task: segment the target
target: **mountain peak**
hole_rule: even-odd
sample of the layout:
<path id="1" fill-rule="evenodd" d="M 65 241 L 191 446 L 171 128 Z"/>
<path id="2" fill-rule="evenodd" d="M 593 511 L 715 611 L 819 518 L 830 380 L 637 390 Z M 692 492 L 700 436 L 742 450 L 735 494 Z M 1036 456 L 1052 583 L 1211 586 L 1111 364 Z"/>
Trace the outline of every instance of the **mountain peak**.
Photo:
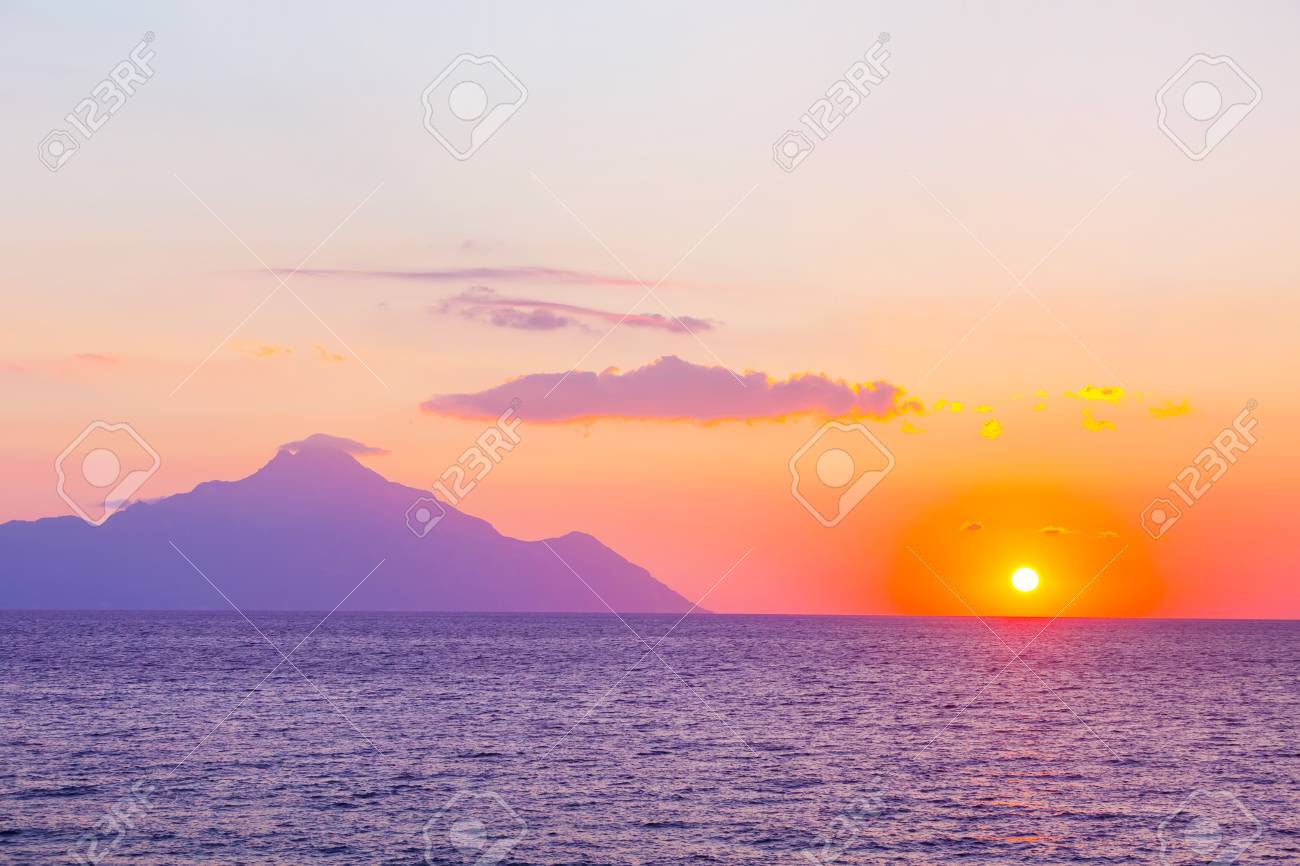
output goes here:
<path id="1" fill-rule="evenodd" d="M 414 508 L 432 498 L 430 492 L 394 483 L 357 461 L 356 456 L 388 453 L 346 438 L 319 434 L 283 446 L 260 470 L 240 480 L 204 482 L 190 492 L 160 499 L 144 508 L 129 508 L 94 529 L 65 518 L 0 524 L 0 562 L 13 577 L 0 583 L 0 607 L 153 609 L 207 609 L 224 607 L 226 600 L 187 566 L 186 557 L 222 587 L 222 593 L 243 610 L 329 610 L 345 598 L 353 609 L 389 610 L 603 612 L 606 604 L 625 612 L 682 612 L 691 608 L 684 598 L 588 534 L 574 532 L 552 540 L 555 546 L 500 535 L 489 523 L 445 505 L 438 521 L 416 522 Z"/>

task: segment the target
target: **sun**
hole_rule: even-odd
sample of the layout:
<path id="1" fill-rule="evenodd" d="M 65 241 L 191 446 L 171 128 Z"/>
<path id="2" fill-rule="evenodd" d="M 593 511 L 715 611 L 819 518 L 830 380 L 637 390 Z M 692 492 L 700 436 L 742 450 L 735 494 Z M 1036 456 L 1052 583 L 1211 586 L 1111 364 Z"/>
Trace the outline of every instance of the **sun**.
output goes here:
<path id="1" fill-rule="evenodd" d="M 1026 567 L 1021 567 L 1014 572 L 1011 578 L 1011 582 L 1015 589 L 1021 592 L 1029 592 L 1033 591 L 1037 588 L 1039 581 L 1039 576 L 1033 569 Z"/>

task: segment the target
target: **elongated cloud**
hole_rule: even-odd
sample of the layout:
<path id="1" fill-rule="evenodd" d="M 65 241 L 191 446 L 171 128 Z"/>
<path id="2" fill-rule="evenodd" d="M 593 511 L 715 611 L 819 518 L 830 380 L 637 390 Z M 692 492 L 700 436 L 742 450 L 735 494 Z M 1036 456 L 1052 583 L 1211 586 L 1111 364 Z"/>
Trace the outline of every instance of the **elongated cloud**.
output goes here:
<path id="1" fill-rule="evenodd" d="M 303 439 L 286 443 L 280 446 L 280 450 L 286 450 L 294 453 L 305 448 L 325 448 L 342 452 L 355 456 L 377 456 L 386 455 L 390 453 L 387 449 L 371 446 L 349 438 L 320 433 L 314 433 Z"/>
<path id="2" fill-rule="evenodd" d="M 642 283 L 630 277 L 613 276 L 597 272 L 536 266 L 500 266 L 496 267 L 475 267 L 422 270 L 368 269 L 272 269 L 274 273 L 283 276 L 294 274 L 309 277 L 344 277 L 385 279 L 436 283 L 459 282 L 506 282 L 552 284 L 575 284 L 640 287 Z"/>
<path id="3" fill-rule="evenodd" d="M 666 355 L 649 364 L 626 373 L 611 369 L 602 372 L 540 373 L 523 376 L 478 393 L 437 395 L 420 405 L 428 413 L 468 419 L 496 419 L 516 397 L 520 402 L 516 414 L 526 421 L 558 423 L 604 418 L 676 420 L 700 422 L 773 419 L 796 415 L 815 415 L 827 417 L 857 416 L 883 419 L 922 408 L 919 402 L 905 398 L 903 389 L 887 382 L 851 383 L 814 372 L 779 380 L 754 370 L 739 376 L 724 368 L 697 365 Z"/>
<path id="4" fill-rule="evenodd" d="M 117 356 L 108 354 L 98 353 L 78 353 L 73 356 L 76 360 L 94 364 L 107 365 L 117 364 L 119 360 Z"/>
<path id="5" fill-rule="evenodd" d="M 257 359 L 270 359 L 293 354 L 293 350 L 289 347 L 272 344 L 263 344 L 245 343 L 236 347 L 239 352 Z"/>
<path id="6" fill-rule="evenodd" d="M 657 314 L 621 313 L 554 301 L 502 296 L 487 287 L 477 287 L 445 300 L 434 309 L 442 314 L 458 313 L 468 318 L 484 321 L 498 327 L 526 330 L 553 330 L 570 326 L 585 327 L 584 321 L 595 321 L 615 325 L 659 329 L 675 333 L 696 333 L 713 330 L 714 322 L 689 316 L 669 317 Z"/>

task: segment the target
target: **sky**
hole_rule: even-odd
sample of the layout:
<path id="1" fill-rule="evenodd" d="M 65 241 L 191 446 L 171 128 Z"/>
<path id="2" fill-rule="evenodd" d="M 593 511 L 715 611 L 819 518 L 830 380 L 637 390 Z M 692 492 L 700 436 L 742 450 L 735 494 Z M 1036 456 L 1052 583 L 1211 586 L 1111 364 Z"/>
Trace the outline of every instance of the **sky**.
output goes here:
<path id="1" fill-rule="evenodd" d="M 380 4 L 361 15 L 344 4 L 132 4 L 130 9 L 5 2 L 0 8 L 0 63 L 8 110 L 0 154 L 3 321 L 0 521 L 66 514 L 52 463 L 91 421 L 128 422 L 161 457 L 139 495 L 148 499 L 255 472 L 284 443 L 322 432 L 382 448 L 360 459 L 390 479 L 427 489 L 517 397 L 520 441 L 458 506 L 524 539 L 587 531 L 712 611 L 1222 617 L 1300 617 L 1295 537 L 1297 268 L 1291 231 L 1299 216 L 1296 6 L 1160 3 L 1084 10 L 1036 4 L 684 4 Z M 527 97 L 468 159 L 458 159 L 425 127 L 425 91 L 462 55 L 497 58 Z M 1179 92 L 1211 74 L 1235 100 L 1258 103 L 1210 151 L 1191 159 L 1158 121 L 1157 91 Z M 142 50 L 152 72 L 87 139 L 66 119 L 107 75 Z M 828 527 L 792 493 L 795 470 L 811 507 L 835 507 L 840 488 L 820 481 L 816 460 L 828 447 L 880 482 Z M 857 65 L 873 57 L 884 70 L 823 140 L 801 119 Z M 776 163 L 773 146 L 791 129 L 816 146 L 790 172 Z M 53 172 L 41 143 L 54 128 L 71 132 L 77 150 Z M 1158 539 L 1144 528 L 1159 497 L 1182 506 Z M 1202 456 L 1236 421 L 1250 447 Z M 1008 580 L 1020 565 L 1039 571 L 1039 590 L 1018 594 Z M 1165 127 L 1186 131 L 1194 102 L 1177 99 Z M 1233 59 L 1228 66 L 1179 71 L 1196 54 Z M 1198 458 L 1218 479 L 1208 484 L 1183 471 Z"/>

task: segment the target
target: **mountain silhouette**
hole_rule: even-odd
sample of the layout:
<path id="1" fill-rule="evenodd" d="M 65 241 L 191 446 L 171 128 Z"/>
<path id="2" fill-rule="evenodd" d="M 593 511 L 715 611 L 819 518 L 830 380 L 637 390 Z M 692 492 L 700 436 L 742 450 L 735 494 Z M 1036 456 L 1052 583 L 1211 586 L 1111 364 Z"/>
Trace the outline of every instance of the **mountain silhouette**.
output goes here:
<path id="1" fill-rule="evenodd" d="M 356 461 L 333 437 L 317 435 L 282 449 L 261 469 L 242 480 L 204 482 L 187 493 L 127 506 L 96 528 L 73 516 L 0 524 L 0 608 L 91 609 L 215 609 L 229 606 L 208 580 L 243 610 L 331 610 L 347 596 L 344 609 L 419 611 L 608 612 L 606 604 L 620 612 L 685 612 L 691 606 L 684 598 L 589 535 L 576 532 L 542 541 L 526 541 L 502 535 L 489 523 L 432 500 L 428 492 L 393 483 Z M 421 536 L 407 527 L 409 518 L 421 531 L 441 512 L 443 516 Z"/>

